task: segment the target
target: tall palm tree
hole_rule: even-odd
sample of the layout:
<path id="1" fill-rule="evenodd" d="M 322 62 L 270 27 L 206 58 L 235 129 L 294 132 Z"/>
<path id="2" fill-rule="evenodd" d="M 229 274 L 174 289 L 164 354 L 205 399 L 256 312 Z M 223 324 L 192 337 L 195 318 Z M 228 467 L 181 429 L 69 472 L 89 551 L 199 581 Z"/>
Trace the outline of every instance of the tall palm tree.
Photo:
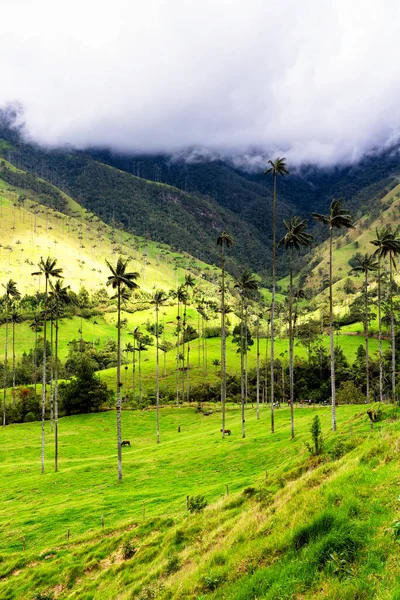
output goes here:
<path id="1" fill-rule="evenodd" d="M 16 365 L 15 342 L 15 325 L 22 322 L 22 315 L 18 311 L 14 309 L 11 314 L 12 332 L 12 394 L 13 402 L 15 402 L 15 391 L 16 369 Z"/>
<path id="2" fill-rule="evenodd" d="M 7 389 L 8 367 L 8 329 L 9 311 L 12 307 L 12 303 L 19 300 L 21 296 L 17 288 L 17 284 L 11 278 L 3 287 L 5 288 L 4 301 L 6 317 L 5 347 L 4 370 L 4 378 L 3 401 L 3 426 L 7 425 L 6 424 L 6 403 Z"/>
<path id="3" fill-rule="evenodd" d="M 116 290 L 117 306 L 117 400 L 116 404 L 117 420 L 117 440 L 118 462 L 118 481 L 122 482 L 122 457 L 121 444 L 122 440 L 121 421 L 121 388 L 122 384 L 121 379 L 121 302 L 123 294 L 139 287 L 135 280 L 139 278 L 139 272 L 127 272 L 128 260 L 119 257 L 115 266 L 111 265 L 106 259 L 106 263 L 111 273 L 108 278 L 106 284 Z"/>
<path id="4" fill-rule="evenodd" d="M 365 278 L 364 281 L 364 328 L 365 338 L 366 360 L 366 393 L 367 403 L 370 399 L 369 361 L 369 325 L 368 302 L 368 292 L 369 282 L 368 277 L 369 273 L 378 271 L 379 265 L 379 261 L 374 256 L 367 253 L 363 256 L 357 255 L 355 258 L 355 263 L 350 273 L 358 274 L 363 273 Z"/>
<path id="5" fill-rule="evenodd" d="M 277 246 L 276 242 L 277 224 L 277 177 L 290 174 L 286 167 L 286 159 L 277 157 L 275 161 L 269 160 L 268 162 L 271 166 L 265 171 L 264 175 L 273 174 L 273 233 L 272 256 L 272 293 L 270 329 L 271 333 L 271 349 L 270 353 L 271 359 L 271 431 L 273 434 L 275 430 L 274 417 L 274 340 L 275 332 L 274 328 L 275 310 L 276 276 L 276 252 Z"/>
<path id="6" fill-rule="evenodd" d="M 177 321 L 177 355 L 176 359 L 177 363 L 176 380 L 176 397 L 177 405 L 179 405 L 179 374 L 180 364 L 182 361 L 182 402 L 184 402 L 184 363 L 185 357 L 183 348 L 182 353 L 180 345 L 182 340 L 182 347 L 183 345 L 184 333 L 185 325 L 184 321 L 181 316 L 180 312 L 180 308 L 181 304 L 185 305 L 188 299 L 186 290 L 183 284 L 178 287 L 176 292 L 176 296 L 178 308 Z"/>
<path id="7" fill-rule="evenodd" d="M 140 329 L 138 325 L 134 330 L 133 334 L 134 336 L 134 345 L 135 349 L 138 353 L 138 367 L 139 389 L 139 401 L 141 405 L 143 394 L 142 378 L 141 365 L 141 352 L 146 350 L 146 346 L 142 342 L 142 338 L 143 334 Z M 136 348 L 135 346 L 136 343 Z"/>
<path id="8" fill-rule="evenodd" d="M 231 236 L 223 231 L 217 239 L 217 245 L 221 247 L 221 396 L 222 418 L 222 436 L 224 439 L 225 433 L 225 424 L 226 402 L 226 325 L 225 302 L 225 248 L 229 249 L 233 245 L 233 240 Z"/>
<path id="9" fill-rule="evenodd" d="M 389 298 L 390 310 L 391 332 L 392 360 L 392 402 L 395 402 L 396 375 L 395 364 L 396 359 L 395 350 L 395 337 L 394 322 L 393 299 L 393 269 L 396 270 L 396 264 L 395 259 L 400 255 L 400 231 L 398 226 L 395 230 L 388 226 L 376 231 L 377 235 L 377 239 L 370 242 L 377 247 L 375 254 L 380 259 L 388 257 L 389 259 Z M 380 375 L 380 379 L 382 379 L 382 375 Z"/>
<path id="10" fill-rule="evenodd" d="M 336 400 L 335 377 L 334 335 L 333 320 L 333 229 L 354 228 L 352 217 L 344 207 L 342 199 L 333 199 L 330 205 L 329 214 L 325 215 L 317 213 L 312 213 L 314 219 L 324 224 L 329 226 L 329 302 L 330 324 L 330 344 L 331 366 L 331 390 L 332 412 L 332 429 L 336 432 Z"/>
<path id="11" fill-rule="evenodd" d="M 47 315 L 48 301 L 48 289 L 50 278 L 63 278 L 61 268 L 56 267 L 57 260 L 49 257 L 45 260 L 41 257 L 40 261 L 38 265 L 39 271 L 32 273 L 33 276 L 45 275 L 45 291 L 43 317 L 43 364 L 42 387 L 42 435 L 41 458 L 41 472 L 44 473 L 44 465 L 45 419 L 46 397 L 46 366 L 47 352 L 46 341 L 47 343 L 46 334 Z"/>
<path id="12" fill-rule="evenodd" d="M 293 273 L 294 251 L 310 245 L 312 241 L 312 235 L 306 231 L 307 227 L 306 221 L 297 216 L 292 216 L 289 222 L 283 221 L 286 231 L 286 235 L 279 241 L 279 246 L 284 246 L 290 253 L 290 272 L 289 295 L 289 369 L 290 391 L 291 425 L 291 438 L 293 439 L 295 434 L 294 429 L 294 372 L 293 365 L 294 333 L 293 302 Z"/>
<path id="13" fill-rule="evenodd" d="M 184 303 L 183 326 L 183 356 L 185 353 L 185 332 L 188 338 L 187 361 L 187 370 L 186 368 L 187 376 L 187 401 L 190 402 L 190 393 L 189 370 L 190 344 L 189 335 L 187 335 L 188 331 L 187 330 L 187 303 L 190 301 L 189 288 L 193 289 L 197 283 L 194 278 L 190 273 L 185 275 L 184 287 L 186 292 L 186 297 Z M 185 374 L 185 371 L 183 371 L 183 378 Z M 184 393 L 183 395 L 183 400 L 185 400 Z"/>
<path id="14" fill-rule="evenodd" d="M 35 333 L 35 338 L 33 358 L 34 382 L 34 391 L 36 397 L 37 383 L 37 344 L 38 332 L 40 332 L 42 328 L 42 321 L 41 316 L 37 313 L 35 313 L 32 323 L 29 326 L 31 330 Z"/>
<path id="15" fill-rule="evenodd" d="M 54 366 L 54 423 L 55 445 L 55 472 L 58 472 L 58 465 L 59 451 L 58 436 L 59 432 L 58 425 L 58 358 L 59 336 L 59 322 L 63 315 L 63 308 L 67 305 L 72 303 L 71 297 L 69 294 L 70 287 L 68 286 L 63 287 L 62 282 L 58 279 L 53 286 L 51 283 L 51 291 L 49 295 L 49 308 L 52 313 L 53 321 L 55 332 L 55 343 Z"/>
<path id="16" fill-rule="evenodd" d="M 258 283 L 254 275 L 246 269 L 238 279 L 236 280 L 235 287 L 238 291 L 240 299 L 240 347 L 241 369 L 241 393 L 242 415 L 242 437 L 245 438 L 245 394 L 244 369 L 245 352 L 247 352 L 247 344 L 245 341 L 245 326 L 247 334 L 247 325 L 245 312 L 246 302 L 250 297 L 258 288 Z"/>
<path id="17" fill-rule="evenodd" d="M 129 342 L 127 343 L 125 347 L 124 352 L 133 354 L 132 355 L 132 388 L 133 398 L 135 395 L 135 338 L 133 338 L 133 345 Z"/>
<path id="18" fill-rule="evenodd" d="M 156 330 L 156 435 L 157 443 L 160 443 L 159 416 L 159 329 L 159 313 L 160 307 L 164 305 L 168 298 L 168 296 L 164 290 L 159 289 L 154 292 L 152 297 L 151 302 L 155 309 L 156 323 L 155 332 Z"/>

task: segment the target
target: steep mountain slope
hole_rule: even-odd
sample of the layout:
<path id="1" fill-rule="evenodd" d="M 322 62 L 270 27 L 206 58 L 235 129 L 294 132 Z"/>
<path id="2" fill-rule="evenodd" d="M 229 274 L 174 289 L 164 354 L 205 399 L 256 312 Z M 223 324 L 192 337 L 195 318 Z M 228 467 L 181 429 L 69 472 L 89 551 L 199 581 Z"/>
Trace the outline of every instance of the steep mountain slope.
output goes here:
<path id="1" fill-rule="evenodd" d="M 400 573 L 394 523 L 398 523 L 399 423 L 390 407 L 383 407 L 383 419 L 370 430 L 365 406 L 338 406 L 338 434 L 329 433 L 330 410 L 320 407 L 296 409 L 296 439 L 290 440 L 289 409 L 277 410 L 275 435 L 268 432 L 268 411 L 263 409 L 258 422 L 250 406 L 246 407 L 247 438 L 240 439 L 240 409 L 229 408 L 228 421 L 233 434 L 222 441 L 219 436 L 220 414 L 216 412 L 206 418 L 188 407 L 161 411 L 161 445 L 155 442 L 155 411 L 123 412 L 124 437 L 131 440 L 131 448 L 123 448 L 124 480 L 117 483 L 113 412 L 60 419 L 60 472 L 51 473 L 52 441 L 46 429 L 46 475 L 40 475 L 40 424 L 13 425 L 2 431 L 0 485 L 3 501 L 0 507 L 0 597 L 10 600 L 33 599 L 37 593 L 53 593 L 56 599 L 103 600 L 208 600 L 289 600 L 293 598 L 343 600 L 396 600 L 400 593 Z M 303 442 L 310 440 L 310 426 L 314 415 L 320 416 L 326 446 L 322 456 L 309 456 Z M 204 510 L 191 515 L 187 509 L 187 496 L 204 496 L 210 505 Z"/>
<path id="2" fill-rule="evenodd" d="M 0 162 L 0 231 L 2 242 L 0 246 L 0 263 L 3 267 L 4 278 L 14 278 L 23 293 L 34 293 L 40 286 L 39 278 L 31 276 L 41 256 L 55 256 L 64 271 L 65 282 L 76 292 L 84 285 L 93 292 L 105 285 L 108 274 L 105 258 L 112 261 L 120 254 L 126 257 L 131 256 L 131 269 L 139 272 L 141 289 L 150 292 L 156 286 L 168 290 L 176 286 L 176 282 L 183 279 L 186 267 L 199 273 L 210 267 L 190 256 L 175 253 L 167 246 L 117 230 L 105 224 L 51 184 L 17 169 L 4 160 Z"/>

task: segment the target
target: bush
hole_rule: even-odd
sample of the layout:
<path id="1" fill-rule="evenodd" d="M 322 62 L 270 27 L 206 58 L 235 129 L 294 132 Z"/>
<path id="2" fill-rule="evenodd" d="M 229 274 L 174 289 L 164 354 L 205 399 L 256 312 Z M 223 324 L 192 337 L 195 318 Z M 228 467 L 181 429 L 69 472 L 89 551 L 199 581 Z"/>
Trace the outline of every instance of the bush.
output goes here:
<path id="1" fill-rule="evenodd" d="M 179 570 L 181 565 L 181 561 L 178 555 L 173 553 L 169 556 L 165 572 L 166 572 L 167 575 L 171 575 Z"/>
<path id="2" fill-rule="evenodd" d="M 33 422 L 37 420 L 37 417 L 32 412 L 28 412 L 25 416 L 24 421 L 26 423 Z"/>
<path id="3" fill-rule="evenodd" d="M 225 578 L 223 575 L 217 574 L 211 574 L 202 578 L 202 586 L 204 591 L 214 591 L 224 582 Z"/>
<path id="4" fill-rule="evenodd" d="M 184 542 L 186 538 L 185 535 L 184 531 L 177 529 L 175 535 L 175 544 L 179 545 L 180 544 Z"/>
<path id="5" fill-rule="evenodd" d="M 208 503 L 204 496 L 198 495 L 196 496 L 189 497 L 188 502 L 188 508 L 189 512 L 193 513 L 197 513 L 202 511 L 207 505 Z"/>
<path id="6" fill-rule="evenodd" d="M 52 592 L 40 592 L 34 596 L 33 600 L 53 600 L 54 598 L 54 596 Z"/>
<path id="7" fill-rule="evenodd" d="M 136 548 L 134 546 L 132 542 L 132 540 L 126 540 L 123 545 L 122 548 L 122 553 L 124 560 L 127 560 L 133 557 L 136 552 Z"/>
<path id="8" fill-rule="evenodd" d="M 320 420 L 317 414 L 313 420 L 310 430 L 313 446 L 312 446 L 307 442 L 305 444 L 311 455 L 318 455 L 322 454 L 324 441 L 323 439 Z"/>
<path id="9" fill-rule="evenodd" d="M 338 404 L 345 404 L 349 403 L 356 404 L 363 404 L 366 398 L 360 389 L 355 385 L 353 381 L 342 381 L 336 395 L 336 399 Z"/>

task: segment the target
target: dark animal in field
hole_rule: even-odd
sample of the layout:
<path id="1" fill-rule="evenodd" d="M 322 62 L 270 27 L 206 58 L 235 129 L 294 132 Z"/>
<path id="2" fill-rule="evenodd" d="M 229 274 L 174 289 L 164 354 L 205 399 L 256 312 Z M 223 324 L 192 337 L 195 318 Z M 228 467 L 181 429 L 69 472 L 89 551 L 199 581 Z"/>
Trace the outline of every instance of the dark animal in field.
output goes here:
<path id="1" fill-rule="evenodd" d="M 225 429 L 224 432 L 224 434 L 226 434 L 230 436 L 231 434 L 231 430 L 227 429 Z M 221 429 L 220 431 L 222 432 L 223 430 Z"/>
<path id="2" fill-rule="evenodd" d="M 367 411 L 367 415 L 368 415 L 371 422 L 374 422 L 378 420 L 378 416 L 377 411 L 372 411 L 374 410 L 370 409 Z"/>
<path id="3" fill-rule="evenodd" d="M 129 440 L 125 440 L 121 442 L 121 447 L 124 446 L 130 446 L 130 442 Z"/>
<path id="4" fill-rule="evenodd" d="M 180 433 L 181 429 L 180 425 L 178 428 L 178 433 Z"/>

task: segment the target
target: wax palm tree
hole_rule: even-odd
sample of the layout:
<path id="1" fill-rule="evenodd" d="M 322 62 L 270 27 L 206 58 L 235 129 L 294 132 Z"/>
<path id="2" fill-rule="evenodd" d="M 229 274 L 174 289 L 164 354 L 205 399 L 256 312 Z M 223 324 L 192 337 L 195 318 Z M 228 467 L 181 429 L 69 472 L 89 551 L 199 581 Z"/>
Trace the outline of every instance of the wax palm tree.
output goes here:
<path id="1" fill-rule="evenodd" d="M 238 290 L 240 301 L 240 315 L 241 319 L 240 326 L 240 346 L 241 368 L 241 392 L 242 414 L 242 437 L 245 438 L 245 414 L 244 410 L 245 400 L 244 369 L 244 365 L 245 351 L 247 351 L 247 344 L 245 341 L 244 329 L 246 326 L 246 334 L 247 332 L 247 325 L 245 312 L 246 302 L 250 297 L 258 288 L 258 283 L 254 275 L 246 269 L 238 279 L 237 279 L 234 287 Z"/>
<path id="2" fill-rule="evenodd" d="M 335 377 L 334 333 L 333 324 L 333 255 L 333 229 L 354 228 L 352 218 L 343 205 L 343 201 L 339 199 L 333 199 L 330 205 L 329 214 L 325 215 L 317 213 L 312 213 L 314 219 L 329 227 L 329 303 L 330 325 L 330 344 L 331 366 L 331 390 L 332 412 L 332 429 L 336 432 L 336 400 Z"/>
<path id="3" fill-rule="evenodd" d="M 183 356 L 185 353 L 185 340 L 187 335 L 188 340 L 187 359 L 187 370 L 186 368 L 187 376 L 187 401 L 190 402 L 190 387 L 189 376 L 190 344 L 190 340 L 188 335 L 187 326 L 187 304 L 190 299 L 189 288 L 193 290 L 196 284 L 194 277 L 190 273 L 185 275 L 184 287 L 186 292 L 186 298 L 184 302 L 183 327 Z M 185 375 L 185 370 L 183 370 L 183 379 Z M 183 395 L 183 401 L 185 398 L 184 393 Z"/>
<path id="4" fill-rule="evenodd" d="M 364 327 L 365 339 L 366 361 L 366 394 L 367 402 L 369 402 L 370 396 L 369 364 L 369 331 L 368 296 L 369 281 L 368 277 L 369 273 L 378 271 L 379 265 L 379 261 L 374 256 L 367 253 L 363 256 L 356 255 L 355 259 L 355 263 L 351 271 L 352 274 L 364 274 Z"/>
<path id="5" fill-rule="evenodd" d="M 168 298 L 167 293 L 163 290 L 159 289 L 154 292 L 152 297 L 151 302 L 155 309 L 156 323 L 155 332 L 156 330 L 156 435 L 157 443 L 160 443 L 159 416 L 159 330 L 158 332 L 159 324 L 159 312 L 160 308 L 164 305 Z"/>
<path id="6" fill-rule="evenodd" d="M 274 330 L 275 308 L 276 278 L 276 251 L 277 247 L 276 240 L 277 226 L 276 222 L 277 216 L 277 177 L 288 175 L 289 173 L 286 167 L 286 159 L 277 157 L 274 161 L 269 160 L 268 162 L 271 166 L 265 171 L 264 175 L 273 174 L 273 233 L 272 256 L 272 293 L 270 325 L 271 337 L 271 348 L 270 352 L 271 360 L 271 431 L 273 434 L 275 430 L 274 421 L 274 346 L 275 328 Z"/>
<path id="7" fill-rule="evenodd" d="M 173 296 L 177 299 L 177 306 L 178 310 L 177 319 L 177 326 L 176 330 L 177 334 L 177 353 L 176 360 L 177 364 L 176 377 L 176 401 L 179 406 L 179 374 L 180 362 L 182 362 L 182 370 L 183 374 L 182 381 L 182 401 L 184 401 L 184 350 L 182 353 L 180 345 L 182 339 L 182 344 L 183 346 L 184 332 L 184 323 L 181 316 L 180 312 L 180 308 L 181 304 L 185 305 L 188 299 L 186 290 L 184 285 L 180 285 L 176 292 Z M 181 331 L 182 333 L 182 338 L 181 335 Z"/>
<path id="8" fill-rule="evenodd" d="M 38 332 L 40 332 L 42 328 L 42 320 L 41 316 L 36 312 L 32 321 L 29 326 L 31 330 L 35 333 L 35 338 L 33 358 L 34 382 L 34 391 L 36 397 L 37 383 L 37 350 Z"/>
<path id="9" fill-rule="evenodd" d="M 132 345 L 129 341 L 126 345 L 124 351 L 128 354 L 132 354 L 132 387 L 133 399 L 135 395 L 135 338 L 133 338 L 133 343 Z"/>
<path id="10" fill-rule="evenodd" d="M 13 402 L 15 402 L 15 390 L 16 370 L 16 366 L 15 343 L 15 325 L 23 321 L 22 315 L 18 311 L 14 309 L 11 314 L 12 332 L 12 394 Z"/>
<path id="11" fill-rule="evenodd" d="M 37 276 L 44 275 L 45 279 L 45 291 L 43 317 L 43 364 L 42 387 L 42 434 L 41 457 L 41 472 L 44 473 L 45 426 L 46 390 L 46 364 L 47 360 L 46 333 L 48 298 L 48 288 L 50 279 L 53 278 L 58 279 L 63 277 L 61 268 L 56 267 L 57 261 L 58 260 L 48 257 L 45 261 L 42 257 L 38 265 L 39 271 L 32 273 L 33 276 Z"/>
<path id="12" fill-rule="evenodd" d="M 111 265 L 106 259 L 106 263 L 111 273 L 108 278 L 106 284 L 116 290 L 117 306 L 117 400 L 116 404 L 117 420 L 117 440 L 118 462 L 118 481 L 122 482 L 122 457 L 121 444 L 122 440 L 121 421 L 121 388 L 122 384 L 121 379 L 121 301 L 127 292 L 139 287 L 135 280 L 139 278 L 138 272 L 127 272 L 128 260 L 119 257 L 115 266 Z"/>
<path id="13" fill-rule="evenodd" d="M 138 353 L 138 365 L 139 387 L 139 401 L 141 405 L 143 394 L 142 380 L 141 361 L 141 352 L 147 349 L 145 345 L 142 342 L 143 333 L 141 331 L 138 325 L 134 330 L 133 334 L 134 336 L 134 347 L 136 343 L 135 349 Z"/>
<path id="14" fill-rule="evenodd" d="M 291 421 L 291 438 L 293 439 L 295 434 L 294 429 L 294 377 L 293 360 L 294 338 L 293 298 L 294 297 L 293 284 L 293 273 L 294 251 L 310 245 L 312 241 L 312 235 L 307 232 L 307 225 L 306 221 L 297 216 L 293 216 L 289 222 L 283 221 L 286 231 L 286 235 L 279 241 L 279 246 L 284 246 L 290 253 L 290 272 L 289 295 L 289 367 L 290 393 Z"/>
<path id="15" fill-rule="evenodd" d="M 233 240 L 231 236 L 223 231 L 217 239 L 217 245 L 221 247 L 221 396 L 222 418 L 222 436 L 224 439 L 225 433 L 225 424 L 226 402 L 226 324 L 225 301 L 225 248 L 229 249 L 233 245 Z"/>
<path id="16" fill-rule="evenodd" d="M 380 259 L 389 257 L 389 297 L 390 311 L 391 333 L 392 359 L 392 402 L 395 403 L 396 373 L 396 367 L 394 317 L 393 302 L 393 270 L 396 270 L 396 264 L 395 259 L 400 255 L 400 231 L 398 226 L 395 230 L 389 226 L 376 231 L 377 235 L 377 239 L 370 242 L 377 247 L 375 255 Z M 382 375 L 380 375 L 380 379 L 382 380 Z M 380 306 L 380 298 L 378 301 Z"/>
<path id="17" fill-rule="evenodd" d="M 55 472 L 58 472 L 58 465 L 59 451 L 58 436 L 59 432 L 58 425 L 58 359 L 59 337 L 59 322 L 63 315 L 63 308 L 73 302 L 69 294 L 70 286 L 63 286 L 61 281 L 58 279 L 53 286 L 51 282 L 51 291 L 49 295 L 49 309 L 51 310 L 55 333 L 54 375 L 54 423 L 55 445 Z"/>
<path id="18" fill-rule="evenodd" d="M 21 297 L 20 293 L 17 288 L 17 284 L 11 279 L 3 286 L 5 289 L 4 299 L 5 313 L 5 322 L 6 324 L 5 341 L 4 375 L 3 404 L 3 426 L 7 425 L 6 424 L 6 401 L 7 389 L 8 367 L 8 330 L 9 312 L 12 306 L 13 302 L 18 301 Z"/>

